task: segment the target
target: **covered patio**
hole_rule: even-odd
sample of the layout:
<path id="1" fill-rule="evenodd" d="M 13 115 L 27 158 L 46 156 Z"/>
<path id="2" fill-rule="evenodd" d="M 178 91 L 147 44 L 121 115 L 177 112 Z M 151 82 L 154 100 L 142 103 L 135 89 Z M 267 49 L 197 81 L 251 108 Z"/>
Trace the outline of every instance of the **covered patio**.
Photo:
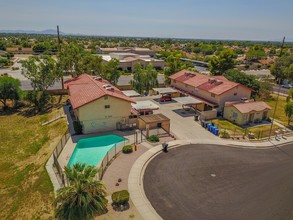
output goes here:
<path id="1" fill-rule="evenodd" d="M 138 121 L 138 126 L 140 130 L 145 130 L 146 132 L 146 137 L 149 137 L 150 133 L 150 130 L 155 129 L 160 129 L 164 130 L 167 134 L 170 134 L 170 119 L 164 115 L 162 114 L 151 114 L 153 115 L 149 115 L 139 116 Z"/>

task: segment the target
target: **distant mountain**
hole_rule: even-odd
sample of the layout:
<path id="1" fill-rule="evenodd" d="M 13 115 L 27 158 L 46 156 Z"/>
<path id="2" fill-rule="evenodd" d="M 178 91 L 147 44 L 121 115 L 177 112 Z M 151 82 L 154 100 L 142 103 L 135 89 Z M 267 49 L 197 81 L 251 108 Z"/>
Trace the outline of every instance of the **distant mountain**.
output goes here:
<path id="1" fill-rule="evenodd" d="M 53 29 L 47 29 L 45 30 L 40 31 L 30 30 L 0 30 L 0 33 L 13 33 L 30 34 L 36 34 L 51 35 L 55 35 L 57 34 L 57 30 Z M 59 33 L 62 35 L 67 35 L 66 33 L 62 32 Z"/>

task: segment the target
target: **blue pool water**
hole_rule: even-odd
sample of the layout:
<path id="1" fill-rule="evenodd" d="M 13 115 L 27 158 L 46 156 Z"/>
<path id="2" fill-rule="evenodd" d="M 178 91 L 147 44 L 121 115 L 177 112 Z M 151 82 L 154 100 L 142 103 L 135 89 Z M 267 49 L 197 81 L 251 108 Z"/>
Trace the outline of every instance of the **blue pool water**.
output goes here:
<path id="1" fill-rule="evenodd" d="M 97 166 L 99 163 L 105 156 L 109 150 L 115 146 L 115 144 L 119 144 L 125 140 L 123 137 L 111 134 L 112 135 L 99 136 L 97 137 L 87 138 L 79 140 L 76 146 L 68 163 L 69 168 L 70 167 L 76 163 L 84 163 L 88 165 L 90 165 Z"/>

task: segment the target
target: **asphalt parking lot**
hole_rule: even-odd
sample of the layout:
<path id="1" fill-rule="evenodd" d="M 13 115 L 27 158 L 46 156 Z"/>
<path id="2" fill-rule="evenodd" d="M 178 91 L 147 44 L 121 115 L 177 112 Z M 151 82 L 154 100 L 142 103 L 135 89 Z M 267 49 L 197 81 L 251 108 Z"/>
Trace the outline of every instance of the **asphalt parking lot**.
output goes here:
<path id="1" fill-rule="evenodd" d="M 273 220 L 290 219 L 290 214 L 293 210 L 293 146 L 290 144 L 280 148 L 276 148 L 263 150 L 243 149 L 213 145 L 190 145 L 172 149 L 167 153 L 161 153 L 150 162 L 146 169 L 144 177 L 144 187 L 146 195 L 154 208 L 163 219 L 173 220 L 184 219 L 184 220 L 191 219 L 209 220 L 220 219 L 227 220 L 231 219 L 256 220 Z"/>

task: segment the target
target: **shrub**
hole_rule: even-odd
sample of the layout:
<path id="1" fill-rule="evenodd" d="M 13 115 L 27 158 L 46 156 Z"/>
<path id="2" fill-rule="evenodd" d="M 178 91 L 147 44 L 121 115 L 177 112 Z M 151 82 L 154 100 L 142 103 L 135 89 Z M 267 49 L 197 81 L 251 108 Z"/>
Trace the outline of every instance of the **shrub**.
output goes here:
<path id="1" fill-rule="evenodd" d="M 133 149 L 131 145 L 127 145 L 122 148 L 122 152 L 127 154 L 128 153 L 132 153 L 133 151 Z"/>
<path id="2" fill-rule="evenodd" d="M 147 140 L 151 142 L 159 142 L 159 135 L 152 135 L 148 137 Z"/>
<path id="3" fill-rule="evenodd" d="M 225 130 L 221 130 L 223 131 L 220 131 L 220 137 L 223 138 L 230 138 L 230 134 Z"/>
<path id="4" fill-rule="evenodd" d="M 73 125 L 75 132 L 75 134 L 82 134 L 82 126 L 80 122 L 79 121 L 75 121 L 74 120 Z"/>
<path id="5" fill-rule="evenodd" d="M 112 199 L 113 203 L 111 204 L 119 206 L 122 205 L 127 205 L 129 200 L 129 192 L 126 190 L 121 190 L 123 191 L 118 191 L 113 193 L 112 195 Z"/>

